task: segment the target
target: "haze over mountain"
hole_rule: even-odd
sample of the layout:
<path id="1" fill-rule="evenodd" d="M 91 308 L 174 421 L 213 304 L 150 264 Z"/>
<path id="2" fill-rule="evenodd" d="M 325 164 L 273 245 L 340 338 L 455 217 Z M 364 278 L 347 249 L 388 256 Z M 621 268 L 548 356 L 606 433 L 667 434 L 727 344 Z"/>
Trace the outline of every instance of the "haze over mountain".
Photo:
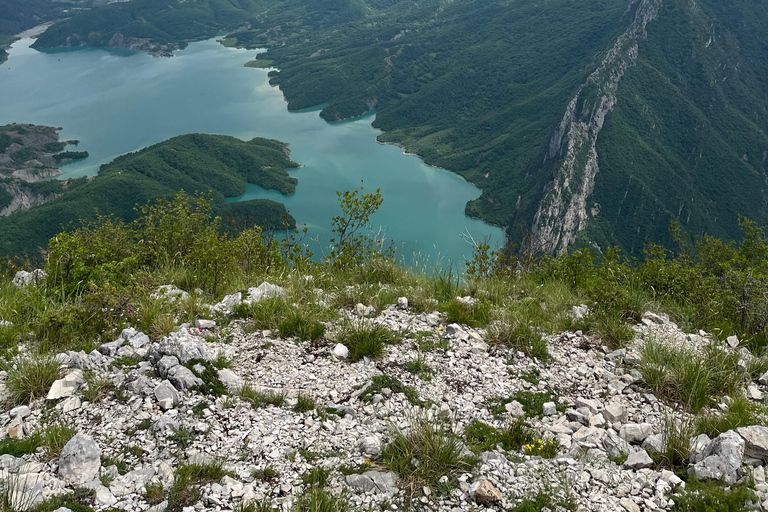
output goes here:
<path id="1" fill-rule="evenodd" d="M 690 233 L 736 238 L 739 214 L 764 224 L 768 218 L 768 170 L 767 6 L 759 2 L 702 0 L 551 0 L 546 2 L 347 0 L 198 0 L 194 2 L 135 0 L 94 9 L 55 24 L 36 41 L 37 49 L 69 45 L 122 46 L 162 54 L 191 41 L 231 30 L 224 43 L 269 49 L 255 65 L 275 67 L 271 79 L 284 90 L 290 110 L 326 104 L 320 115 L 329 120 L 347 119 L 377 109 L 375 125 L 385 131 L 379 140 L 399 144 L 433 164 L 460 174 L 484 190 L 481 197 L 467 205 L 467 213 L 506 228 L 513 242 L 531 232 L 545 250 L 558 251 L 577 245 L 619 246 L 635 254 L 649 241 L 671 245 L 668 227 L 676 219 Z"/>

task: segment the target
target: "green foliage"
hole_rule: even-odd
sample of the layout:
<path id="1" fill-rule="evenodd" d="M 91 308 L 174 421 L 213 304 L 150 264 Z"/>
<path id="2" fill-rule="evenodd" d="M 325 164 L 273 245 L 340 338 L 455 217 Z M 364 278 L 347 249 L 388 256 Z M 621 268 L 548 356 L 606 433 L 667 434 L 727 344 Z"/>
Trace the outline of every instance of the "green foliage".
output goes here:
<path id="1" fill-rule="evenodd" d="M 228 394 L 226 388 L 219 378 L 217 368 L 214 364 L 209 361 L 198 359 L 194 359 L 187 362 L 185 366 L 192 371 L 194 375 L 202 380 L 203 384 L 197 387 L 203 393 L 218 397 Z M 198 371 L 201 366 L 205 369 Z"/>
<path id="2" fill-rule="evenodd" d="M 502 344 L 521 352 L 532 358 L 537 358 L 542 361 L 548 361 L 550 357 L 546 341 L 540 333 L 536 332 L 528 325 L 524 325 L 516 322 L 500 321 L 496 321 L 489 326 L 487 338 L 490 343 Z"/>
<path id="3" fill-rule="evenodd" d="M 297 402 L 293 409 L 296 412 L 306 412 L 314 410 L 316 407 L 316 402 L 311 396 L 306 394 L 300 393 L 297 397 Z"/>
<path id="4" fill-rule="evenodd" d="M 435 372 L 424 360 L 420 352 L 416 359 L 410 361 L 402 366 L 404 370 L 417 376 L 421 379 L 427 381 L 431 380 Z"/>
<path id="5" fill-rule="evenodd" d="M 523 407 L 523 409 L 528 416 L 541 416 L 543 413 L 543 404 L 550 402 L 557 402 L 557 399 L 549 392 L 533 392 L 525 390 L 521 390 L 506 398 L 502 397 L 492 397 L 487 400 L 487 404 L 490 412 L 496 416 L 501 416 L 506 414 L 505 405 L 513 401 L 518 401 Z M 563 406 L 558 406 L 558 410 L 564 410 Z"/>
<path id="6" fill-rule="evenodd" d="M 15 439 L 8 437 L 3 438 L 0 442 L 0 455 L 4 455 L 8 454 L 17 457 L 21 457 L 22 455 L 34 453 L 43 443 L 41 435 L 37 432 L 23 439 Z"/>
<path id="7" fill-rule="evenodd" d="M 241 398 L 251 403 L 254 408 L 266 407 L 268 405 L 272 405 L 276 407 L 282 406 L 285 402 L 286 397 L 285 393 L 271 391 L 259 392 L 246 384 L 241 390 L 240 394 Z"/>
<path id="8" fill-rule="evenodd" d="M 342 327 L 337 340 L 349 349 L 349 360 L 353 362 L 359 361 L 364 357 L 373 358 L 377 358 L 381 356 L 386 345 L 395 344 L 401 341 L 398 334 L 375 322 L 364 320 L 350 322 Z"/>
<path id="9" fill-rule="evenodd" d="M 712 412 L 698 416 L 694 419 L 693 428 L 696 434 L 706 434 L 711 438 L 715 438 L 720 434 L 729 430 L 734 430 L 739 427 L 762 424 L 766 424 L 766 412 L 763 408 L 762 415 L 759 407 L 754 405 L 742 395 L 737 393 L 730 398 L 730 403 L 727 409 L 721 412 Z"/>
<path id="10" fill-rule="evenodd" d="M 423 405 L 423 403 L 419 398 L 416 389 L 410 386 L 406 386 L 396 378 L 385 375 L 376 375 L 371 378 L 371 382 L 365 387 L 364 391 L 360 394 L 359 399 L 366 402 L 370 402 L 374 395 L 381 393 L 384 388 L 388 389 L 395 393 L 403 393 L 408 401 L 413 405 Z"/>
<path id="11" fill-rule="evenodd" d="M 535 443 L 538 438 L 535 431 L 525 425 L 524 419 L 521 418 L 498 429 L 480 421 L 475 420 L 464 429 L 464 435 L 467 445 L 476 453 L 494 450 L 499 446 L 503 449 L 508 451 L 513 450 L 519 450 L 523 447 L 530 444 Z"/>
<path id="12" fill-rule="evenodd" d="M 548 459 L 554 458 L 558 452 L 558 443 L 554 440 L 544 441 L 540 438 L 535 441 L 525 445 L 525 454 L 533 456 L 537 456 Z"/>
<path id="13" fill-rule="evenodd" d="M 299 495 L 290 512 L 348 512 L 349 505 L 344 495 L 334 495 L 319 487 L 314 486 L 300 495 Z"/>
<path id="14" fill-rule="evenodd" d="M 199 486 L 208 483 L 217 482 L 225 476 L 235 476 L 224 470 L 221 463 L 213 463 L 211 464 L 192 464 L 182 465 L 177 468 L 175 472 L 173 485 L 166 498 L 168 502 L 168 510 L 172 512 L 180 512 L 184 507 L 193 505 L 202 497 Z"/>
<path id="15" fill-rule="evenodd" d="M 273 481 L 280 477 L 280 473 L 271 466 L 266 466 L 262 469 L 256 470 L 251 474 L 254 479 L 265 481 Z"/>
<path id="16" fill-rule="evenodd" d="M 142 214 L 146 216 L 161 212 L 156 208 L 138 212 L 135 206 L 162 199 L 170 201 L 183 189 L 191 195 L 210 194 L 208 212 L 223 219 L 222 225 L 228 230 L 235 233 L 258 224 L 270 230 L 295 227 L 295 220 L 288 215 L 284 206 L 269 200 L 257 200 L 238 203 L 224 203 L 225 197 L 243 195 L 248 182 L 288 194 L 294 191 L 296 179 L 289 176 L 286 169 L 298 166 L 286 154 L 284 144 L 277 141 L 259 138 L 247 141 L 225 136 L 192 134 L 173 138 L 137 152 L 124 155 L 102 166 L 96 178 L 69 180 L 61 198 L 0 220 L 0 228 L 6 236 L 0 255 L 24 254 L 33 258 L 38 257 L 38 249 L 63 228 L 78 228 L 82 226 L 93 228 L 107 217 L 113 217 L 116 255 L 111 259 L 99 242 L 104 238 L 96 237 L 75 256 L 85 258 L 81 264 L 77 258 L 71 262 L 82 273 L 93 259 L 101 265 L 106 257 L 113 266 L 131 264 L 124 258 L 130 257 L 137 248 L 124 244 L 130 237 L 118 227 L 123 223 L 129 223 Z M 151 242 L 165 239 L 174 243 L 164 251 L 156 245 L 147 248 L 151 256 L 174 256 L 197 241 L 197 250 L 204 251 L 215 234 L 212 230 L 195 232 L 200 229 L 199 218 L 191 214 L 187 217 L 179 216 L 172 220 L 180 230 L 177 236 L 167 235 L 161 218 L 151 215 L 151 220 L 158 229 L 144 231 Z M 211 272 L 222 263 L 216 260 L 217 253 L 213 251 L 206 256 L 215 257 L 209 264 L 200 258 L 194 264 Z M 65 236 L 59 252 L 52 258 L 55 263 L 63 253 L 77 247 Z M 95 270 L 120 275 L 121 268 L 106 268 Z M 184 220 L 194 221 L 189 226 L 183 225 Z M 134 249 L 128 255 L 124 254 L 127 247 Z M 97 251 L 91 258 L 88 248 Z M 189 252 L 181 252 L 178 256 L 187 257 Z M 177 198 L 174 206 L 181 208 Z"/>
<path id="17" fill-rule="evenodd" d="M 67 442 L 76 434 L 76 430 L 65 423 L 59 422 L 48 425 L 40 430 L 40 438 L 45 449 L 46 456 L 51 459 L 58 458 Z"/>
<path id="18" fill-rule="evenodd" d="M 446 491 L 450 488 L 452 480 L 461 473 L 468 471 L 476 464 L 475 458 L 465 455 L 461 441 L 443 425 L 433 423 L 424 416 L 414 418 L 410 429 L 406 432 L 398 430 L 393 431 L 390 443 L 382 450 L 381 459 L 383 464 L 403 479 L 407 495 L 414 496 L 426 486 L 433 490 Z M 448 486 L 439 483 L 440 477 L 447 476 L 449 480 Z"/>
<path id="19" fill-rule="evenodd" d="M 16 403 L 28 402 L 32 400 L 46 395 L 54 381 L 59 378 L 59 364 L 55 356 L 45 355 L 29 355 L 15 358 L 3 368 L 7 373 L 5 385 L 12 401 Z"/>
<path id="20" fill-rule="evenodd" d="M 384 200 L 378 188 L 374 194 L 364 193 L 362 184 L 359 190 L 337 192 L 338 203 L 342 211 L 341 215 L 333 217 L 331 221 L 331 228 L 334 236 L 330 239 L 331 248 L 326 261 L 339 268 L 345 268 L 355 266 L 380 257 L 389 258 L 393 257 L 393 248 L 389 246 L 385 247 L 383 237 L 371 231 L 370 218 L 378 209 Z M 369 229 L 370 233 L 364 231 Z"/>
<path id="21" fill-rule="evenodd" d="M 83 399 L 91 403 L 96 403 L 106 396 L 106 395 L 115 388 L 107 375 L 99 374 L 93 371 L 84 371 L 84 384 L 82 392 L 81 392 Z"/>
<path id="22" fill-rule="evenodd" d="M 330 473 L 329 469 L 317 466 L 313 468 L 308 472 L 300 476 L 304 484 L 314 488 L 322 488 L 326 486 Z"/>
<path id="23" fill-rule="evenodd" d="M 490 321 L 490 309 L 487 303 L 479 300 L 473 305 L 468 304 L 457 299 L 453 299 L 442 308 L 447 315 L 447 323 L 456 323 L 466 325 L 472 327 L 483 327 Z"/>
<path id="24" fill-rule="evenodd" d="M 674 496 L 675 504 L 671 511 L 678 512 L 745 512 L 751 509 L 746 504 L 755 500 L 755 493 L 745 484 L 739 484 L 726 487 L 721 483 L 715 481 L 701 482 L 693 479 L 688 482 L 684 491 Z"/>
<path id="25" fill-rule="evenodd" d="M 640 350 L 641 358 L 639 369 L 648 387 L 661 398 L 676 402 L 695 413 L 712 403 L 713 398 L 732 393 L 736 390 L 743 375 L 738 368 L 738 354 L 725 352 L 722 348 L 713 345 L 706 347 L 700 357 L 688 350 L 652 340 L 644 342 Z"/>
<path id="26" fill-rule="evenodd" d="M 177 444 L 177 446 L 183 450 L 190 446 L 194 442 L 195 436 L 196 438 L 194 431 L 183 427 L 182 427 L 172 429 L 172 433 L 168 437 L 169 440 Z"/>

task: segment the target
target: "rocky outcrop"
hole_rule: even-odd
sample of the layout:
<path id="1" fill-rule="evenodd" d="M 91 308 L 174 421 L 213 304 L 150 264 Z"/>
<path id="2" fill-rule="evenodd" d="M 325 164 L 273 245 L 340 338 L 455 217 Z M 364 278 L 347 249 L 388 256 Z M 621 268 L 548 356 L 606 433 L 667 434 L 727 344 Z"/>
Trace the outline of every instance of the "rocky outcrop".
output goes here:
<path id="1" fill-rule="evenodd" d="M 646 26 L 656 18 L 663 0 L 631 0 L 629 8 L 633 8 L 636 2 L 634 18 L 625 31 L 608 51 L 599 66 L 579 89 L 568 105 L 562 120 L 550 141 L 549 148 L 544 159 L 544 165 L 556 163 L 555 175 L 545 191 L 532 225 L 532 232 L 541 249 L 548 252 L 561 253 L 574 241 L 577 235 L 586 225 L 589 218 L 599 213 L 599 205 L 589 205 L 588 201 L 594 189 L 595 177 L 599 170 L 596 143 L 606 116 L 615 106 L 618 87 L 626 70 L 633 65 L 638 55 L 638 42 L 646 38 Z"/>
<path id="2" fill-rule="evenodd" d="M 6 190 L 12 197 L 10 203 L 4 207 L 0 208 L 0 217 L 5 217 L 17 212 L 27 210 L 35 206 L 44 204 L 60 197 L 63 194 L 41 194 L 36 192 L 20 183 L 0 183 L 0 187 Z M 34 178 L 28 181 L 38 181 L 41 176 L 51 177 L 62 173 L 56 169 L 48 169 L 45 173 L 32 176 L 24 173 L 24 178 Z"/>
<path id="3" fill-rule="evenodd" d="M 420 413 L 460 435 L 476 420 L 495 426 L 508 425 L 519 417 L 549 445 L 557 447 L 553 459 L 499 446 L 478 454 L 477 464 L 455 478 L 450 494 L 436 495 L 429 489 L 416 489 L 424 509 L 446 512 L 487 505 L 502 510 L 514 510 L 521 497 L 552 490 L 559 482 L 568 481 L 578 510 L 595 512 L 671 510 L 675 491 L 686 485 L 672 471 L 654 469 L 653 453 L 663 449 L 666 418 L 687 420 L 686 414 L 651 395 L 635 365 L 643 338 L 664 339 L 695 350 L 713 341 L 706 333 L 686 334 L 665 316 L 647 313 L 634 329 L 638 337 L 625 348 L 612 352 L 582 332 L 566 332 L 546 337 L 553 361 L 545 365 L 512 349 L 485 343 L 486 331 L 446 322 L 442 313 L 417 314 L 409 310 L 405 298 L 371 316 L 348 307 L 328 327 L 329 344 L 321 345 L 281 337 L 275 331 L 259 330 L 226 314 L 243 299 L 257 301 L 284 293 L 280 287 L 265 283 L 227 300 L 227 308 L 208 306 L 212 319 L 180 326 L 165 338 L 155 340 L 131 327 L 91 352 L 66 352 L 57 355 L 64 377 L 50 388 L 57 398 L 0 411 L 0 436 L 24 437 L 36 432 L 55 413 L 77 431 L 58 460 L 50 461 L 40 451 L 20 457 L 0 456 L 0 479 L 14 474 L 35 484 L 30 489 L 43 499 L 83 485 L 95 490 L 96 509 L 151 510 L 145 490 L 149 485 L 171 488 L 176 467 L 219 461 L 229 475 L 203 486 L 195 510 L 231 510 L 253 501 L 270 500 L 282 510 L 290 510 L 295 497 L 307 490 L 301 478 L 318 466 L 331 470 L 327 488 L 344 490 L 353 510 L 378 509 L 403 498 L 405 482 L 381 462 L 395 431 L 408 432 Z M 758 425 L 729 430 L 712 440 L 705 435 L 692 439 L 689 471 L 696 477 L 734 482 L 754 473 L 756 494 L 764 511 L 768 506 L 768 490 L 764 483 L 768 428 Z M 388 346 L 382 359 L 353 362 L 338 357 L 334 332 L 353 321 L 371 322 L 403 337 L 402 344 Z M 114 389 L 99 401 L 86 402 L 81 375 L 95 374 Z M 376 379 L 385 376 L 408 387 L 423 401 L 420 411 L 401 387 L 381 387 L 368 392 Z M 237 393 L 247 384 L 250 394 L 284 397 L 284 405 L 257 403 Z M 431 379 L 423 379 L 405 369 L 416 359 L 433 369 Z M 225 390 L 217 397 L 205 389 L 215 374 Z M 500 397 L 515 405 L 493 413 L 489 404 Z M 315 288 L 313 303 L 332 299 L 321 290 Z M 164 286 L 173 293 L 160 300 L 170 301 L 184 290 Z M 524 396 L 543 398 L 534 411 Z M 211 371 L 224 358 L 231 367 Z M 425 339 L 443 348 L 425 349 Z M 124 462 L 120 474 L 112 459 Z M 0 372 L 0 394 L 6 377 Z M 301 399 L 315 405 L 298 407 Z M 724 343 L 724 350 L 742 350 Z"/>

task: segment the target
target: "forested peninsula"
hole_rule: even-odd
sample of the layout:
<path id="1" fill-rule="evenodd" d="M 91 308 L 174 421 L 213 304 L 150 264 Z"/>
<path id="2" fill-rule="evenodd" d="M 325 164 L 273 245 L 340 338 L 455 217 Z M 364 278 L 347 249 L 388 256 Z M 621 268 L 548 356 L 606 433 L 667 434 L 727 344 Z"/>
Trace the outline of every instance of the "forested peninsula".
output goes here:
<path id="1" fill-rule="evenodd" d="M 135 207 L 157 199 L 174 197 L 180 189 L 189 194 L 209 194 L 214 213 L 222 217 L 228 227 L 259 225 L 269 229 L 294 228 L 296 223 L 282 204 L 269 200 L 259 200 L 225 203 L 225 198 L 243 195 L 248 183 L 292 195 L 298 180 L 288 174 L 287 169 L 299 167 L 290 159 L 286 144 L 278 141 L 260 138 L 244 141 L 233 137 L 217 135 L 190 134 L 176 137 L 130 154 L 124 155 L 101 167 L 98 176 L 25 185 L 56 195 L 52 201 L 0 219 L 0 227 L 3 237 L 0 256 L 24 255 L 35 257 L 48 240 L 62 229 L 96 220 L 100 216 L 111 215 L 124 221 L 132 221 L 139 214 Z"/>

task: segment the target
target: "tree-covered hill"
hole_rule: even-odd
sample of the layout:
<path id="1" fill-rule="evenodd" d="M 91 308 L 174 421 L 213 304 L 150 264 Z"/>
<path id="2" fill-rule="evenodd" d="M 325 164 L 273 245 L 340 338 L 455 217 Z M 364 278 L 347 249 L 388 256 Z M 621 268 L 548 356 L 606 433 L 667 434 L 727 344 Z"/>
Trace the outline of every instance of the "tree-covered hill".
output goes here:
<path id="1" fill-rule="evenodd" d="M 424 157 L 427 162 L 457 172 L 484 190 L 481 197 L 467 205 L 467 213 L 506 227 L 513 240 L 531 233 L 544 250 L 560 251 L 574 244 L 605 247 L 616 244 L 635 254 L 649 241 L 672 245 L 667 228 L 676 219 L 692 234 L 711 233 L 724 238 L 738 238 L 738 214 L 768 222 L 768 81 L 766 76 L 768 4 L 744 0 L 549 0 L 542 2 L 511 2 L 504 0 L 411 1 L 351 0 L 238 0 L 198 0 L 194 2 L 136 0 L 93 10 L 53 26 L 38 40 L 37 47 L 83 44 L 118 45 L 132 38 L 175 44 L 233 29 L 227 43 L 269 49 L 259 60 L 279 68 L 270 75 L 285 93 L 290 110 L 327 103 L 320 115 L 329 120 L 344 119 L 377 109 L 376 126 L 384 130 L 381 141 L 396 143 Z"/>
<path id="2" fill-rule="evenodd" d="M 227 136 L 191 134 L 176 137 L 136 152 L 119 157 L 102 166 L 97 177 L 73 179 L 65 182 L 51 181 L 23 185 L 38 193 L 60 193 L 61 197 L 50 202 L 0 219 L 0 255 L 36 255 L 39 247 L 43 247 L 53 235 L 70 225 L 95 220 L 98 215 L 112 215 L 127 222 L 139 215 L 135 207 L 157 199 L 174 197 L 180 189 L 189 194 L 210 194 L 214 212 L 224 218 L 233 218 L 229 225 L 261 225 L 269 228 L 294 227 L 295 222 L 282 204 L 269 200 L 257 200 L 225 204 L 224 198 L 242 195 L 248 182 L 289 195 L 295 190 L 296 179 L 289 176 L 286 169 L 298 166 L 289 159 L 285 143 L 261 138 L 245 141 Z"/>

